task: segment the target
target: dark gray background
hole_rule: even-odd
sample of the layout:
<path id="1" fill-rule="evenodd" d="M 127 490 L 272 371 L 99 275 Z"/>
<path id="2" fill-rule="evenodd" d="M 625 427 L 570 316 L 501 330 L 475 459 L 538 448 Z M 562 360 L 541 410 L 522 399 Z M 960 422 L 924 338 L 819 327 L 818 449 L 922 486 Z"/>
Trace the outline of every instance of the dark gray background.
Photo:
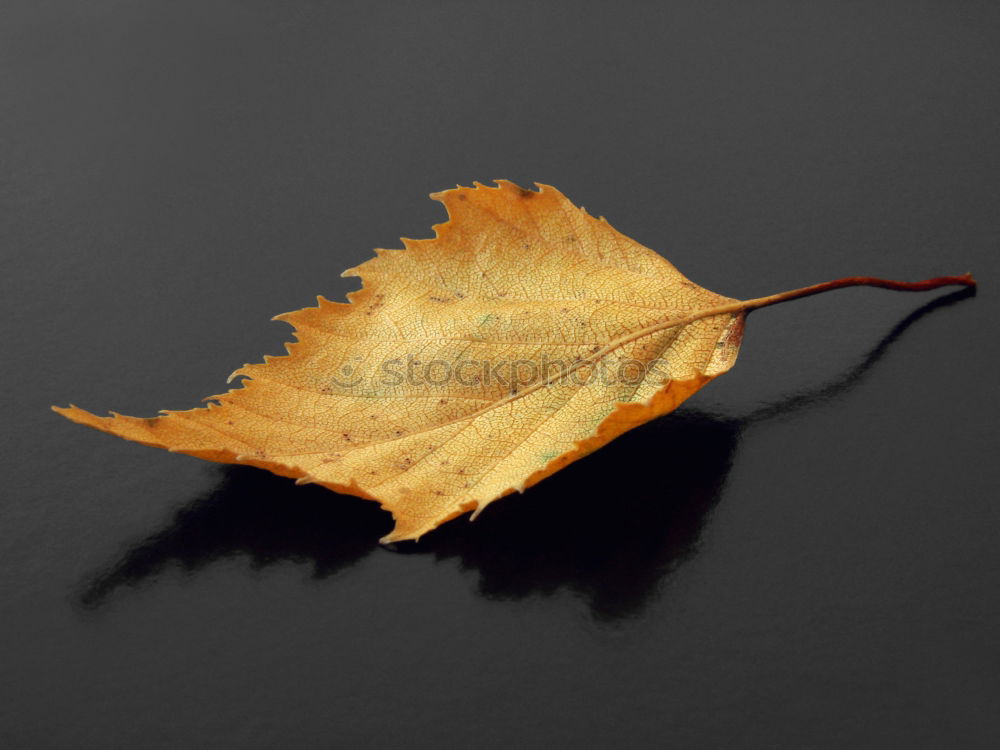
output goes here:
<path id="1" fill-rule="evenodd" d="M 1000 244 L 1000 13 L 995 2 L 426 2 L 7 0 L 0 25 L 0 249 L 4 337 L 0 591 L 0 743 L 6 748 L 474 748 L 541 747 L 984 748 L 998 745 L 998 355 L 997 253 Z M 428 192 L 496 177 L 549 183 L 668 258 L 700 285 L 742 298 L 858 273 L 910 280 L 973 270 L 983 286 L 977 295 L 846 290 L 753 314 L 739 364 L 673 415 L 636 431 L 525 494 L 494 505 L 472 526 L 462 519 L 395 553 L 376 547 L 389 519 L 372 503 L 127 443 L 69 423 L 48 410 L 52 403 L 141 415 L 195 406 L 241 364 L 281 351 L 290 329 L 268 317 L 355 288 L 338 274 L 403 236 L 426 237 L 445 214 Z"/>

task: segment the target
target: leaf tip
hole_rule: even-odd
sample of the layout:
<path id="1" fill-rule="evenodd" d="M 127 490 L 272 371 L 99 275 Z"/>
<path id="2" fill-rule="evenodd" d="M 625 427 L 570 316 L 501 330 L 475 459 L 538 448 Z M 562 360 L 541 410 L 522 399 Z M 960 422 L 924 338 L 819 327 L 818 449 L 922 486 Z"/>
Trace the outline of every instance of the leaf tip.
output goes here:
<path id="1" fill-rule="evenodd" d="M 79 408 L 74 404 L 70 403 L 68 406 L 64 407 L 53 405 L 49 406 L 52 411 L 71 421 L 79 423 L 85 423 L 86 415 L 89 415 L 89 413 Z"/>

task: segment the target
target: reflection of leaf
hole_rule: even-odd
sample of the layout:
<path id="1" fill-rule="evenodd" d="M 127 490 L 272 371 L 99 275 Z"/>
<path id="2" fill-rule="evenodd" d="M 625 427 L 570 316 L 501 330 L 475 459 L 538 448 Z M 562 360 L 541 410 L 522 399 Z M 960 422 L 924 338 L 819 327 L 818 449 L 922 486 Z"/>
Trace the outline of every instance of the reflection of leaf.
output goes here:
<path id="1" fill-rule="evenodd" d="M 671 410 L 735 362 L 748 310 L 838 287 L 863 284 L 916 291 L 953 283 L 974 285 L 970 275 L 910 284 L 855 277 L 743 302 L 695 286 L 660 256 L 583 212 L 552 187 L 533 192 L 501 180 L 496 187 L 459 188 L 434 195 L 448 207 L 450 222 L 437 226 L 434 240 L 405 241 L 406 251 L 387 251 L 345 274 L 362 276 L 365 285 L 345 305 L 320 298 L 317 306 L 278 316 L 296 327 L 297 342 L 287 346 L 290 354 L 243 367 L 233 375 L 247 377 L 241 387 L 215 397 L 206 408 L 168 412 L 148 420 L 119 415 L 103 419 L 75 407 L 56 409 L 69 418 L 138 442 L 217 461 L 246 464 L 378 501 L 395 516 L 396 527 L 384 540 L 411 539 L 466 511 L 479 512 L 496 498 L 525 489 L 632 428 Z"/>
<path id="2" fill-rule="evenodd" d="M 586 461 L 575 464 L 507 505 L 503 502 L 472 525 L 450 525 L 404 551 L 455 560 L 478 579 L 477 592 L 488 599 L 515 600 L 567 591 L 583 600 L 595 618 L 610 621 L 637 614 L 646 605 L 661 580 L 696 551 L 699 534 L 726 478 L 739 435 L 740 422 L 683 408 L 668 420 L 657 420 L 627 434 Z M 290 561 L 304 565 L 317 580 L 340 575 L 378 548 L 374 541 L 389 519 L 372 504 L 343 495 L 330 502 L 331 492 L 311 487 L 295 487 L 292 481 L 235 465 L 220 472 L 220 481 L 208 492 L 179 509 L 162 528 L 129 544 L 122 555 L 86 578 L 75 602 L 89 610 L 110 604 L 118 590 L 161 580 L 163 570 L 179 569 L 191 575 L 220 560 L 243 556 L 255 569 Z M 641 466 L 669 472 L 674 479 L 667 489 L 648 470 L 615 479 L 615 468 L 631 460 Z M 568 514 L 574 517 L 573 534 L 559 534 Z M 522 523 L 523 505 L 531 507 L 531 524 Z M 617 512 L 609 519 L 605 507 L 612 501 Z"/>

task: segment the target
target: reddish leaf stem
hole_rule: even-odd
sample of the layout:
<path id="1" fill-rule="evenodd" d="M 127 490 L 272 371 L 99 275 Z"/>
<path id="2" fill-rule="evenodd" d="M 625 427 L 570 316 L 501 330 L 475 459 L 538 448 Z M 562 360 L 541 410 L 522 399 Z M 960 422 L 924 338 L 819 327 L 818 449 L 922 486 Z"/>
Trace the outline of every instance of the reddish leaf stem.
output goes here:
<path id="1" fill-rule="evenodd" d="M 926 291 L 950 285 L 976 286 L 976 282 L 970 272 L 962 275 L 939 277 L 917 282 L 902 282 L 869 277 L 849 277 L 749 300 L 743 301 L 743 309 L 749 311 L 763 307 L 840 288 L 854 286 L 871 286 L 900 291 Z"/>

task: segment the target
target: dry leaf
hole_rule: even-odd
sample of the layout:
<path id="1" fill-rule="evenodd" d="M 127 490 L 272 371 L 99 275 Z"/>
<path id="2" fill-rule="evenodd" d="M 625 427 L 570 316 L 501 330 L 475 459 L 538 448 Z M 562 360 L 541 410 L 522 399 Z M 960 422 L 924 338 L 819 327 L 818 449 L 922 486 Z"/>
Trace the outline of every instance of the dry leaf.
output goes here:
<path id="1" fill-rule="evenodd" d="M 208 406 L 146 419 L 117 415 L 103 419 L 74 406 L 55 409 L 67 418 L 141 443 L 220 462 L 248 464 L 379 502 L 395 516 L 395 528 L 383 541 L 413 539 L 467 511 L 481 512 L 489 503 L 513 491 L 521 491 L 632 428 L 671 410 L 735 362 L 748 310 L 841 286 L 864 284 L 915 290 L 974 283 L 969 275 L 908 284 L 863 278 L 846 279 L 756 300 L 740 301 L 715 294 L 689 281 L 666 260 L 573 205 L 558 190 L 542 185 L 537 193 L 500 180 L 495 187 L 459 188 L 432 195 L 446 205 L 451 220 L 435 227 L 435 239 L 403 240 L 406 250 L 377 250 L 377 256 L 343 275 L 361 277 L 365 286 L 340 304 L 318 297 L 318 305 L 276 317 L 293 325 L 297 342 L 286 345 L 289 354 L 242 367 L 230 377 L 245 376 L 240 387 L 211 398 Z"/>

